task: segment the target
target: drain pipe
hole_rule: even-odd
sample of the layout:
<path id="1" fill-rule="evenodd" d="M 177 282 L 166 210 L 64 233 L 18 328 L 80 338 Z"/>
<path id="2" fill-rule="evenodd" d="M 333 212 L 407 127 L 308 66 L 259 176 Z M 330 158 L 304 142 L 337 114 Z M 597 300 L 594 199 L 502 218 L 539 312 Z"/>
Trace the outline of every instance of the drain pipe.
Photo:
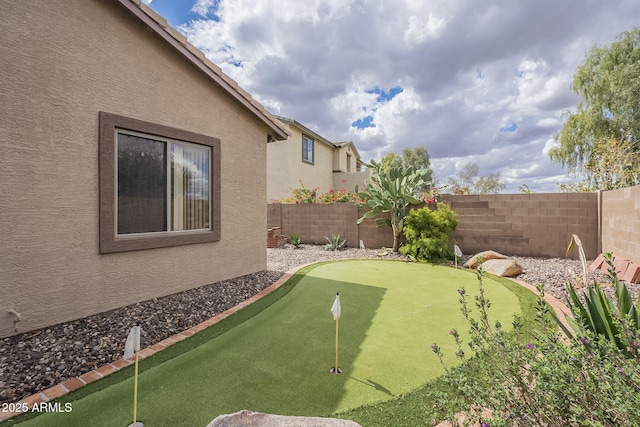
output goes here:
<path id="1" fill-rule="evenodd" d="M 14 317 L 13 323 L 14 325 L 14 331 L 16 332 L 18 331 L 17 324 L 18 323 L 22 321 L 23 321 L 22 315 L 13 308 L 8 308 L 6 312 Z"/>

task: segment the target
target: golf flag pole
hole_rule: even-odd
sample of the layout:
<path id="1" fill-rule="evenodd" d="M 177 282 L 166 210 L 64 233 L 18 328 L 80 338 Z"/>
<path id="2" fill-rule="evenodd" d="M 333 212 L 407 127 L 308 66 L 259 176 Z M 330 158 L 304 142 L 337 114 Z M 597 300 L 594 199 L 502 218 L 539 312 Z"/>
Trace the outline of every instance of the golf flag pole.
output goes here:
<path id="1" fill-rule="evenodd" d="M 135 356 L 134 379 L 134 396 L 133 419 L 133 423 L 127 427 L 143 427 L 143 423 L 137 423 L 137 399 L 138 377 L 138 368 L 140 345 L 140 326 L 136 325 L 131 330 L 126 340 L 125 347 L 124 358 L 129 359 Z"/>
<path id="2" fill-rule="evenodd" d="M 331 308 L 336 325 L 335 344 L 335 364 L 333 369 L 331 369 L 331 373 L 335 374 L 339 374 L 342 372 L 338 366 L 338 346 L 339 342 L 338 339 L 339 325 L 339 321 L 341 314 L 341 307 L 339 293 L 337 291 L 335 300 Z"/>
<path id="3" fill-rule="evenodd" d="M 454 245 L 455 264 L 455 267 L 458 268 L 458 258 L 463 256 L 462 252 L 458 245 Z"/>

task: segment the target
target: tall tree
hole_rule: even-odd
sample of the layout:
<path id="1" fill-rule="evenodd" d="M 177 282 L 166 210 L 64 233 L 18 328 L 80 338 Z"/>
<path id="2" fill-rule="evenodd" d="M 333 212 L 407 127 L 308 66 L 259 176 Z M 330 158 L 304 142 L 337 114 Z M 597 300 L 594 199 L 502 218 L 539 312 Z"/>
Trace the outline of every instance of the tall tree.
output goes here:
<path id="1" fill-rule="evenodd" d="M 499 172 L 494 173 L 484 176 L 479 176 L 479 166 L 474 163 L 469 163 L 453 177 L 449 177 L 446 187 L 453 193 L 465 194 L 469 193 L 478 194 L 493 194 L 498 193 L 504 189 L 506 185 L 503 181 Z"/>
<path id="2" fill-rule="evenodd" d="M 569 113 L 561 131 L 554 137 L 559 145 L 550 151 L 551 159 L 567 168 L 569 172 L 577 176 L 584 176 L 585 180 L 582 185 L 589 190 L 621 187 L 640 183 L 640 77 L 640 27 L 631 31 L 621 33 L 610 46 L 600 47 L 594 46 L 583 64 L 579 66 L 573 80 L 572 88 L 581 98 L 575 113 Z M 634 160 L 621 166 L 623 170 L 618 173 L 610 174 L 596 165 L 599 158 L 611 157 L 611 148 Z M 616 142 L 615 147 L 608 147 L 612 141 Z"/>
<path id="3" fill-rule="evenodd" d="M 422 192 L 427 191 L 431 185 L 433 172 L 430 163 L 430 157 L 427 149 L 423 147 L 418 147 L 413 149 L 405 148 L 402 151 L 400 155 L 389 153 L 381 159 L 382 168 L 387 171 L 391 166 L 400 167 L 412 167 L 416 171 L 421 171 L 425 170 L 423 177 L 424 183 L 417 191 Z"/>

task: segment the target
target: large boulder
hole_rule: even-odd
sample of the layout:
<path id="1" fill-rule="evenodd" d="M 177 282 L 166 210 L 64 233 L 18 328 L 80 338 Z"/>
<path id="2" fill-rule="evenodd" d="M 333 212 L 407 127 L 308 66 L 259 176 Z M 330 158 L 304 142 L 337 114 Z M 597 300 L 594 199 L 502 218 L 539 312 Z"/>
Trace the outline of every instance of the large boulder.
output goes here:
<path id="1" fill-rule="evenodd" d="M 483 261 L 482 267 L 485 272 L 499 276 L 504 277 L 514 277 L 522 273 L 523 271 L 522 267 L 513 260 L 505 259 L 492 259 L 487 261 Z"/>
<path id="2" fill-rule="evenodd" d="M 471 257 L 463 266 L 467 268 L 476 269 L 478 264 L 478 257 L 482 257 L 484 264 L 487 260 L 496 259 L 507 259 L 507 256 L 501 254 L 491 250 L 487 250 L 489 251 L 484 251 L 476 254 Z"/>
<path id="3" fill-rule="evenodd" d="M 359 424 L 352 421 L 330 418 L 312 417 L 290 416 L 275 415 L 243 410 L 232 414 L 224 414 L 219 416 L 210 422 L 207 427 L 361 427 Z"/>

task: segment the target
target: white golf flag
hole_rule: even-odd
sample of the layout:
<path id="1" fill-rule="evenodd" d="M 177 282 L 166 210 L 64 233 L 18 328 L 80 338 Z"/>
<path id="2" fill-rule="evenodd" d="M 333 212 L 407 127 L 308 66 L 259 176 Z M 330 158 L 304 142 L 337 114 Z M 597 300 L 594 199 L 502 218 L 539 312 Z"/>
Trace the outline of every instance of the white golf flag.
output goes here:
<path id="1" fill-rule="evenodd" d="M 341 307 L 340 302 L 339 293 L 336 293 L 336 298 L 331 308 L 331 312 L 333 313 L 334 320 L 338 320 L 340 318 L 341 314 Z"/>
<path id="2" fill-rule="evenodd" d="M 464 256 L 458 245 L 454 245 L 454 250 L 455 256 L 460 257 Z"/>
<path id="3" fill-rule="evenodd" d="M 133 326 L 127 338 L 125 345 L 124 359 L 129 359 L 133 357 L 135 353 L 140 351 L 140 326 Z"/>

